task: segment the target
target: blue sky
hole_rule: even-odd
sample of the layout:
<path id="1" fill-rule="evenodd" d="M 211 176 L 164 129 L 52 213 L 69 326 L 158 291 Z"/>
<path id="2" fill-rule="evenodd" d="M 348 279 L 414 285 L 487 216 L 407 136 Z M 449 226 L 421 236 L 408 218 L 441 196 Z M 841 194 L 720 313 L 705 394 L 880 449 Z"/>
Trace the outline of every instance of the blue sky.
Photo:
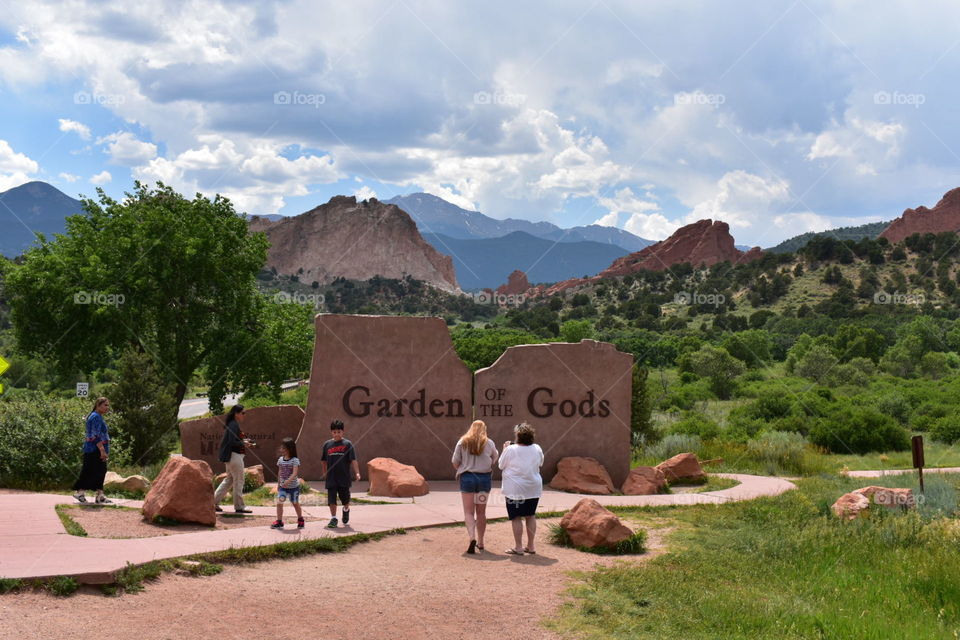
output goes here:
<path id="1" fill-rule="evenodd" d="M 960 4 L 953 2 L 773 1 L 739 2 L 628 1 L 451 3 L 402 0 L 335 2 L 159 1 L 140 5 L 80 1 L 11 3 L 0 16 L 0 191 L 33 179 L 49 181 L 71 195 L 92 195 L 98 185 L 117 197 L 136 179 L 165 182 L 184 192 L 224 193 L 246 212 L 297 214 L 342 193 L 383 198 L 423 190 L 490 215 L 552 221 L 562 226 L 596 223 L 619 226 L 650 239 L 661 239 L 681 225 L 703 218 L 726 220 L 739 244 L 769 246 L 801 232 L 896 218 L 906 207 L 932 206 L 945 191 L 960 185 L 960 135 L 955 118 L 960 72 Z"/>

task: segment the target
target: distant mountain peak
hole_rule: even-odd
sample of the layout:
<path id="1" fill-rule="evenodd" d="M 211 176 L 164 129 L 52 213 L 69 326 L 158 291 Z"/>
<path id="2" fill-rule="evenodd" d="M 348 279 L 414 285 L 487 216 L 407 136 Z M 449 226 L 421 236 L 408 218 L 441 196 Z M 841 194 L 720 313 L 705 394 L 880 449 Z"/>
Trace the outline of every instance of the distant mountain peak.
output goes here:
<path id="1" fill-rule="evenodd" d="M 54 186 L 42 181 L 31 181 L 0 193 L 0 253 L 13 257 L 26 251 L 35 240 L 35 232 L 41 233 L 48 237 L 56 233 L 62 233 L 65 229 L 65 218 L 71 215 L 82 213 L 82 205 L 80 201 L 67 195 Z"/>

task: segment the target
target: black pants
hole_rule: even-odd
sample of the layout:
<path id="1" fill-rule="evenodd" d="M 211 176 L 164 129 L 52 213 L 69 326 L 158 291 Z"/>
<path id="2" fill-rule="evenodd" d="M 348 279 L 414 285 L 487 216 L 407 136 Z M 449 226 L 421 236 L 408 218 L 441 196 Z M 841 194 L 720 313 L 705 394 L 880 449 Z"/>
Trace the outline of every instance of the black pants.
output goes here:
<path id="1" fill-rule="evenodd" d="M 102 490 L 107 467 L 106 462 L 102 460 L 99 451 L 93 452 L 85 452 L 83 455 L 83 464 L 80 475 L 78 479 L 73 486 L 73 489 L 77 491 L 86 490 Z"/>

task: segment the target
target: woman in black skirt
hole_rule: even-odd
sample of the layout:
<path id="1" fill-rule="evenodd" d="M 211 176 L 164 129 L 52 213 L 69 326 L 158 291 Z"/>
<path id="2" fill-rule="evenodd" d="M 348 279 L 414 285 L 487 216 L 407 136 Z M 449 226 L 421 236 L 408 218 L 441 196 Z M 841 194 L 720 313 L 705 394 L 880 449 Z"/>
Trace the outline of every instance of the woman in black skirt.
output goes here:
<path id="1" fill-rule="evenodd" d="M 85 490 L 96 490 L 95 504 L 108 504 L 112 502 L 103 495 L 103 485 L 108 457 L 109 447 L 109 434 L 103 415 L 110 411 L 109 400 L 105 397 L 98 397 L 92 411 L 86 420 L 85 439 L 83 446 L 83 466 L 79 477 L 73 487 L 75 491 L 74 497 L 81 503 L 87 503 Z"/>
<path id="2" fill-rule="evenodd" d="M 506 499 L 507 514 L 511 523 L 515 543 L 514 547 L 506 550 L 507 554 L 514 555 L 535 554 L 536 511 L 542 492 L 542 479 L 539 471 L 544 461 L 544 455 L 539 445 L 534 443 L 535 429 L 527 423 L 521 423 L 514 428 L 516 443 L 505 441 L 503 452 L 499 460 L 499 466 L 502 471 L 502 494 Z M 526 547 L 522 543 L 524 525 L 526 529 Z"/>

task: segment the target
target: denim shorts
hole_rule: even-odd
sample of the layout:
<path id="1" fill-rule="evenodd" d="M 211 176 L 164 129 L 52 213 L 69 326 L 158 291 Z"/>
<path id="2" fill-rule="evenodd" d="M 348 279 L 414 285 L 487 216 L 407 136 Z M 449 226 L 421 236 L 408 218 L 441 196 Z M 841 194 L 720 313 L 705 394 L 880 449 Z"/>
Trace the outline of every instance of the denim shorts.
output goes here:
<path id="1" fill-rule="evenodd" d="M 300 487 L 290 488 L 279 486 L 278 491 L 278 500 L 281 501 L 289 500 L 290 503 L 299 503 Z"/>
<path id="2" fill-rule="evenodd" d="M 492 472 L 483 473 L 465 472 L 459 478 L 460 493 L 487 493 L 491 491 L 491 482 Z"/>

